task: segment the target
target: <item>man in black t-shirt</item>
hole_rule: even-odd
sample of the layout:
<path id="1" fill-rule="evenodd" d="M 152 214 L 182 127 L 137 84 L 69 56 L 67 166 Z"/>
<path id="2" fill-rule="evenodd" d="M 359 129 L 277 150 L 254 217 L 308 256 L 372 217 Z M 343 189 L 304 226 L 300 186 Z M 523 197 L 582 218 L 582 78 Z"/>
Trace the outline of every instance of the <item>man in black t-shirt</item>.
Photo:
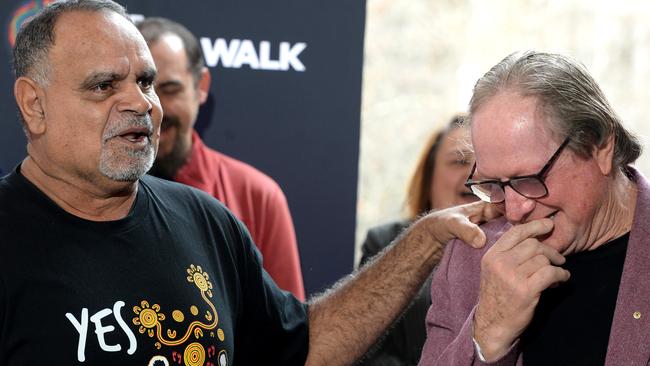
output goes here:
<path id="1" fill-rule="evenodd" d="M 441 245 L 456 236 L 481 247 L 486 238 L 476 224 L 495 215 L 493 210 L 481 203 L 435 213 L 418 221 L 395 245 L 362 270 L 307 305 L 279 290 L 262 268 L 260 258 L 245 227 L 217 201 L 198 190 L 143 175 L 151 167 L 157 148 L 162 112 L 152 86 L 157 72 L 146 43 L 118 4 L 108 0 L 72 0 L 53 3 L 21 27 L 14 49 L 15 84 L 14 91 L 28 141 L 28 155 L 12 173 L 0 180 L 0 340 L 0 365 L 174 365 L 348 365 L 363 353 L 404 308 L 439 259 Z"/>
<path id="2" fill-rule="evenodd" d="M 0 264 L 3 285 L 0 300 L 5 306 L 0 314 L 4 326 L 0 344 L 0 364 L 56 364 L 69 365 L 85 362 L 92 365 L 144 365 L 155 360 L 197 360 L 216 365 L 271 363 L 281 365 L 303 365 L 307 350 L 307 331 L 306 306 L 287 293 L 279 290 L 262 269 L 260 258 L 245 227 L 218 202 L 197 191 L 146 176 L 139 181 L 135 199 L 126 217 L 109 221 L 86 220 L 65 211 L 24 177 L 22 166 L 0 182 L 0 201 L 3 207 L 0 228 L 6 234 Z M 236 348 L 256 351 L 235 353 Z"/>

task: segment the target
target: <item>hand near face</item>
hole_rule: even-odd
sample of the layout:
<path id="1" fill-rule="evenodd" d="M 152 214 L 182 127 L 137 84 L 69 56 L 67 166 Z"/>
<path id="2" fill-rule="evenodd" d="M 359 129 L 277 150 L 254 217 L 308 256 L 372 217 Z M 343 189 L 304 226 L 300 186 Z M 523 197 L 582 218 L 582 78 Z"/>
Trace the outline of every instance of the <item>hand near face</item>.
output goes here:
<path id="1" fill-rule="evenodd" d="M 536 237 L 551 232 L 554 223 L 549 219 L 541 219 L 512 227 L 486 252 L 481 262 L 481 279 L 478 305 L 474 317 L 474 337 L 487 361 L 492 361 L 504 354 L 530 323 L 543 290 L 555 284 L 569 280 L 569 272 L 559 267 L 566 259 L 556 250 L 539 242 Z"/>
<path id="2" fill-rule="evenodd" d="M 432 238 L 439 243 L 444 244 L 453 239 L 457 238 L 476 248 L 480 248 L 485 245 L 486 237 L 484 232 L 480 229 L 478 225 L 502 215 L 494 206 L 484 202 L 475 202 L 468 204 L 452 207 L 442 210 L 434 211 L 417 221 L 413 226 L 421 228 L 424 234 Z"/>

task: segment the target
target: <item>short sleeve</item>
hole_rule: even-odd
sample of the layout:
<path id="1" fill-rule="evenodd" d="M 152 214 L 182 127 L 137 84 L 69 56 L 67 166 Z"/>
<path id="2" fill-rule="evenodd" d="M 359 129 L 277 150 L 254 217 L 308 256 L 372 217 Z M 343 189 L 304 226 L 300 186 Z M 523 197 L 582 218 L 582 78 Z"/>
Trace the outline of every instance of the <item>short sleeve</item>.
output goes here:
<path id="1" fill-rule="evenodd" d="M 278 185 L 272 182 L 263 195 L 255 204 L 260 206 L 255 210 L 255 221 L 257 237 L 255 239 L 257 247 L 261 249 L 264 259 L 263 266 L 281 289 L 290 291 L 300 300 L 305 300 L 305 294 L 297 242 L 293 223 L 286 198 Z"/>
<path id="2" fill-rule="evenodd" d="M 236 364 L 251 365 L 271 364 L 286 365 L 304 365 L 307 356 L 309 340 L 308 327 L 308 312 L 307 305 L 294 297 L 291 293 L 281 290 L 262 267 L 261 257 L 246 228 L 237 221 L 242 241 L 242 253 L 239 266 L 242 270 L 240 274 L 242 298 L 236 322 L 235 334 Z"/>

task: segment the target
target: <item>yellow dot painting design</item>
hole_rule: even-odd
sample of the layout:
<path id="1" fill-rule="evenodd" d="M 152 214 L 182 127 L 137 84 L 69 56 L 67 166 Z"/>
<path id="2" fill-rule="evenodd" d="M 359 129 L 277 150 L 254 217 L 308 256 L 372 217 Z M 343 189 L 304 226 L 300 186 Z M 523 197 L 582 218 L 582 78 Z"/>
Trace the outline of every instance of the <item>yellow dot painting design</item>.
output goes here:
<path id="1" fill-rule="evenodd" d="M 203 366 L 206 357 L 204 347 L 199 343 L 196 342 L 189 344 L 186 348 L 184 352 L 183 358 L 185 365 L 190 366 Z"/>
<path id="2" fill-rule="evenodd" d="M 154 329 L 160 325 L 160 321 L 165 320 L 165 315 L 162 313 L 160 313 L 160 306 L 157 304 L 150 306 L 146 300 L 142 300 L 139 306 L 134 306 L 133 310 L 137 317 L 134 317 L 132 321 L 134 325 L 140 326 L 138 331 L 143 335 L 146 331 L 150 338 L 154 336 Z"/>
<path id="3" fill-rule="evenodd" d="M 172 317 L 175 321 L 179 323 L 183 322 L 185 318 L 183 313 L 179 310 L 174 310 L 172 313 Z"/>
<path id="4" fill-rule="evenodd" d="M 159 304 L 150 305 L 149 301 L 143 299 L 139 305 L 133 307 L 133 311 L 136 316 L 132 318 L 132 323 L 137 326 L 140 333 L 156 339 L 155 347 L 160 350 L 163 346 L 172 347 L 186 345 L 183 352 L 183 361 L 186 366 L 204 366 L 206 361 L 206 351 L 204 346 L 197 341 L 203 338 L 206 330 L 213 338 L 215 329 L 218 338 L 221 342 L 225 342 L 225 332 L 220 328 L 216 329 L 219 321 L 218 315 L 215 307 L 211 300 L 213 287 L 208 273 L 204 272 L 201 266 L 191 264 L 186 270 L 186 280 L 197 288 L 208 309 L 199 317 L 200 311 L 196 305 L 190 305 L 189 310 L 194 319 L 182 332 L 179 328 L 175 330 L 165 326 L 166 315 Z M 171 312 L 171 318 L 177 325 L 193 319 L 187 318 L 181 310 L 176 309 Z M 227 355 L 223 350 L 218 353 L 217 365 L 227 364 Z M 208 359 L 215 356 L 215 347 L 211 345 Z M 178 361 L 180 364 L 180 353 L 173 352 L 178 356 Z M 196 339 L 188 344 L 192 338 Z M 209 365 L 215 362 L 208 361 Z"/>

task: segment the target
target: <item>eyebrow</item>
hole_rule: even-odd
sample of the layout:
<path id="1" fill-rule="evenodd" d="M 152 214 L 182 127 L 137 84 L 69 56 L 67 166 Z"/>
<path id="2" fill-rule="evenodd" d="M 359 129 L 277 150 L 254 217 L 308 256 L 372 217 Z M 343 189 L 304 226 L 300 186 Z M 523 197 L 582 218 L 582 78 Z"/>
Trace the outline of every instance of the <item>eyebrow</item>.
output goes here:
<path id="1" fill-rule="evenodd" d="M 91 88 L 101 82 L 114 81 L 119 81 L 124 79 L 128 76 L 118 73 L 109 71 L 101 71 L 90 74 L 81 84 L 80 90 L 86 90 Z M 154 68 L 147 68 L 137 75 L 137 80 L 145 79 L 148 80 L 155 80 L 158 71 Z"/>
<path id="2" fill-rule="evenodd" d="M 450 154 L 459 154 L 459 153 L 467 155 L 474 155 L 474 151 L 470 149 L 462 148 L 455 148 L 450 150 L 449 150 L 445 153 Z"/>
<path id="3" fill-rule="evenodd" d="M 157 85 L 155 86 L 158 88 L 164 88 L 170 86 L 182 86 L 182 83 L 178 80 L 173 79 L 171 80 L 166 80 L 161 82 Z"/>
<path id="4" fill-rule="evenodd" d="M 120 80 L 124 79 L 124 76 L 114 72 L 100 72 L 102 71 L 93 73 L 86 78 L 84 80 L 81 84 L 80 90 L 85 90 L 93 87 L 97 84 L 101 82 Z"/>
<path id="5" fill-rule="evenodd" d="M 152 81 L 156 79 L 157 75 L 157 70 L 154 68 L 147 68 L 137 75 L 137 80 L 143 79 L 150 80 Z"/>

